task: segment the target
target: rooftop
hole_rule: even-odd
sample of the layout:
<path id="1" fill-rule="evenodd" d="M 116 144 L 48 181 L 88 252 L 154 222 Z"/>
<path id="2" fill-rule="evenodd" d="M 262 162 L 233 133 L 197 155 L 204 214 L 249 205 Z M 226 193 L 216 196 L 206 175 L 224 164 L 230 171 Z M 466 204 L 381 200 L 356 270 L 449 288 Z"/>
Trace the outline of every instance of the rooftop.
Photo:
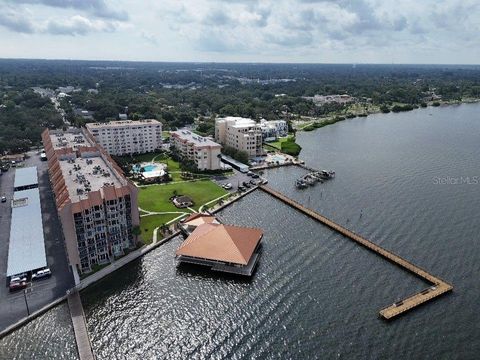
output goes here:
<path id="1" fill-rule="evenodd" d="M 42 217 L 39 188 L 14 192 L 14 199 L 12 203 L 12 213 L 8 256 L 7 277 L 47 266 L 44 239 Z"/>
<path id="2" fill-rule="evenodd" d="M 236 127 L 241 127 L 254 126 L 258 124 L 255 121 L 255 120 L 249 118 L 237 117 L 229 116 L 227 117 L 216 119 L 221 121 L 222 120 L 232 122 L 236 122 L 230 126 Z"/>
<path id="3" fill-rule="evenodd" d="M 183 221 L 184 225 L 196 227 L 203 224 L 208 223 L 219 223 L 217 219 L 214 216 L 206 214 L 198 213 L 194 213 L 189 216 L 185 219 Z"/>
<path id="4" fill-rule="evenodd" d="M 30 186 L 34 185 L 38 185 L 37 167 L 28 167 L 26 168 L 17 168 L 15 172 L 14 189 L 18 188 Z"/>
<path id="5" fill-rule="evenodd" d="M 75 150 L 82 146 L 94 146 L 80 131 L 74 132 L 51 132 L 50 135 L 53 146 L 55 150 L 63 148 L 72 148 Z"/>
<path id="6" fill-rule="evenodd" d="M 154 119 L 146 119 L 144 120 L 126 120 L 112 121 L 104 123 L 87 123 L 86 126 L 88 128 L 102 128 L 115 127 L 124 126 L 141 125 L 150 124 L 154 125 L 157 124 L 161 124 L 160 122 Z"/>
<path id="7" fill-rule="evenodd" d="M 177 256 L 189 257 L 199 259 L 204 259 L 233 264 L 246 265 L 248 264 L 254 252 L 261 240 L 263 233 L 260 229 L 242 227 L 220 224 L 206 223 L 198 226 L 180 246 L 176 252 Z"/>
<path id="8" fill-rule="evenodd" d="M 195 134 L 188 130 L 176 130 L 178 131 L 173 131 L 172 130 L 171 135 L 189 143 L 192 143 L 197 146 L 221 147 L 221 145 L 215 142 L 208 138 Z"/>
<path id="9" fill-rule="evenodd" d="M 76 129 L 64 132 L 58 131 L 51 131 L 49 135 L 54 148 L 57 151 L 63 149 L 66 156 L 59 156 L 58 161 L 66 187 L 68 191 L 69 198 L 74 202 L 88 198 L 88 193 L 100 190 L 105 186 L 111 186 L 120 187 L 127 184 L 125 180 L 115 171 L 112 165 L 106 157 L 101 152 L 97 145 L 80 131 Z M 68 149 L 73 148 L 73 153 Z"/>
<path id="10" fill-rule="evenodd" d="M 115 173 L 107 164 L 101 156 L 85 158 L 79 157 L 73 160 L 60 160 L 59 162 L 62 173 L 69 195 L 70 199 L 74 202 L 78 200 L 86 199 L 89 191 L 99 191 L 104 185 L 119 187 L 123 185 Z"/>

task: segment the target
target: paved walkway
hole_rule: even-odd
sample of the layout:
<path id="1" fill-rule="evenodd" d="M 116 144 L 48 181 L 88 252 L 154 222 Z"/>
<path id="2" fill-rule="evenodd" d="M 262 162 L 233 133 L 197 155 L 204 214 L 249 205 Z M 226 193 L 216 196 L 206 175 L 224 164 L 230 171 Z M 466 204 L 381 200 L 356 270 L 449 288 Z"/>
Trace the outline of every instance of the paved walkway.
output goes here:
<path id="1" fill-rule="evenodd" d="M 226 194 L 225 194 L 204 204 L 199 207 L 198 212 L 201 213 L 204 207 L 221 199 L 226 197 L 231 196 L 232 193 L 228 193 Z"/>

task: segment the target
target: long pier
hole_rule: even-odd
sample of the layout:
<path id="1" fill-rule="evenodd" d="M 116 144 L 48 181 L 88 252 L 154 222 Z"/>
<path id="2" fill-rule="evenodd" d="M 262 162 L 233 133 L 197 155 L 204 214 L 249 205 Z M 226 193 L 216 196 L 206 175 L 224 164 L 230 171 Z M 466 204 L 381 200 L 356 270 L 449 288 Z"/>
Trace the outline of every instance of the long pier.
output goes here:
<path id="1" fill-rule="evenodd" d="M 385 319 L 391 319 L 435 298 L 452 290 L 453 286 L 397 255 L 379 246 L 312 210 L 307 208 L 284 195 L 266 186 L 260 185 L 260 189 L 308 216 L 318 221 L 379 255 L 428 282 L 432 285 L 416 294 L 412 295 L 385 308 L 379 311 L 379 315 Z"/>
<path id="2" fill-rule="evenodd" d="M 94 360 L 93 352 L 90 340 L 87 329 L 85 317 L 81 300 L 80 296 L 78 291 L 74 291 L 69 294 L 67 298 L 72 320 L 76 342 L 79 356 L 80 360 Z"/>

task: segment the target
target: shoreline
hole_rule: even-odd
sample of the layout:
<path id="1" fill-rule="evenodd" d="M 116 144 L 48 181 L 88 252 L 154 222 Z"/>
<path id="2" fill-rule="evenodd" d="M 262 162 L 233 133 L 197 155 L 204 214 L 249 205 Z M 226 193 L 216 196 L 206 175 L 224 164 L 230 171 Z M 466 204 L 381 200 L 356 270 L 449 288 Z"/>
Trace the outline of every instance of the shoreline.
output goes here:
<path id="1" fill-rule="evenodd" d="M 422 109 L 452 106 L 456 105 L 480 103 L 480 99 L 469 99 L 458 101 L 438 101 L 439 105 L 433 105 L 434 102 L 429 102 L 426 107 L 424 107 L 417 105 L 409 110 L 396 111 L 382 112 L 380 108 L 384 105 L 379 105 L 377 111 L 369 111 L 362 113 L 348 113 L 348 108 L 345 113 L 335 113 L 328 116 L 316 118 L 312 118 L 309 120 L 293 120 L 293 126 L 296 131 L 304 131 L 308 132 L 349 119 L 364 118 L 374 114 L 401 113 L 409 112 L 415 110 Z M 410 105 L 408 104 L 404 104 L 401 106 Z"/>

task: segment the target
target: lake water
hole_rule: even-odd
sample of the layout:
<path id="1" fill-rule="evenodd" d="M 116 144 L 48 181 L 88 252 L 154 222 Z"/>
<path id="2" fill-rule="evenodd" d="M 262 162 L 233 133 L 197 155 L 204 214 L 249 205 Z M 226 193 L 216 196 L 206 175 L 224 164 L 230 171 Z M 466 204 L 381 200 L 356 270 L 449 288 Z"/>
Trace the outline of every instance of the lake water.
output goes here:
<path id="1" fill-rule="evenodd" d="M 480 247 L 478 241 L 480 198 L 480 103 L 442 108 L 428 108 L 400 114 L 381 114 L 345 121 L 311 132 L 297 133 L 298 141 L 303 147 L 301 156 L 311 167 L 336 170 L 335 180 L 303 190 L 294 189 L 294 179 L 304 171 L 293 167 L 265 171 L 269 185 L 453 284 L 454 291 L 389 323 L 378 318 L 378 310 L 426 287 L 425 283 L 264 193 L 257 191 L 224 210 L 219 216 L 224 222 L 260 227 L 265 231 L 260 262 L 252 280 L 212 274 L 195 267 L 177 267 L 173 255 L 181 240 L 175 239 L 85 291 L 82 296 L 93 345 L 98 359 L 192 358 L 273 359 L 281 358 L 356 359 L 477 359 L 480 352 L 480 319 L 477 308 L 480 298 Z M 29 336 L 39 336 L 49 329 L 58 334 L 49 351 L 70 353 L 72 339 L 68 317 L 47 314 L 43 323 L 28 330 Z M 24 334 L 23 329 L 1 341 L 2 349 L 13 346 Z M 28 346 L 34 351 L 48 345 L 32 343 Z M 29 351 L 18 349 L 17 359 Z"/>
<path id="2" fill-rule="evenodd" d="M 48 359 L 57 359 L 76 360 L 78 357 L 74 334 L 69 311 L 67 304 L 61 304 L 21 328 L 14 333 L 0 340 L 0 359 L 22 360 L 31 359 L 39 360 Z"/>

